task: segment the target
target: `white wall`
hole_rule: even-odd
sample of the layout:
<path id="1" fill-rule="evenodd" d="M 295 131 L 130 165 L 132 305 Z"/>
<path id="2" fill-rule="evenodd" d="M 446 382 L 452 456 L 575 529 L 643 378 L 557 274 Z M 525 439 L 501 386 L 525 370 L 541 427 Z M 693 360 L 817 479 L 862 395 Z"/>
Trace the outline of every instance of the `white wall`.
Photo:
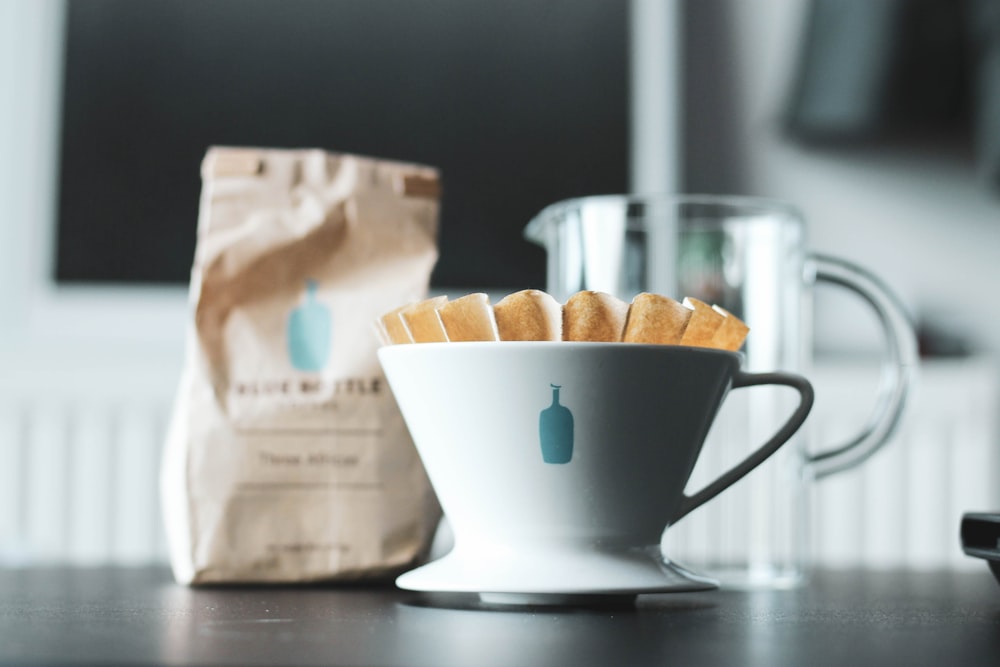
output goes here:
<path id="1" fill-rule="evenodd" d="M 29 251 L 32 233 L 44 226 L 51 212 L 45 198 L 37 196 L 38 188 L 47 184 L 53 147 L 48 139 L 54 118 L 54 105 L 50 103 L 53 90 L 55 55 L 52 50 L 57 24 L 53 2 L 28 3 L 15 0 L 0 0 L 0 91 L 4 91 L 0 98 L 0 305 L 0 335 L 23 324 L 27 316 L 27 299 L 29 276 L 34 269 Z"/>
<path id="2" fill-rule="evenodd" d="M 164 550 L 157 503 L 156 477 L 163 432 L 180 369 L 186 307 L 184 290 L 58 289 L 50 277 L 55 194 L 58 113 L 63 4 L 60 0 L 0 0 L 0 462 L 0 563 L 68 559 L 90 563 L 111 560 L 138 562 L 162 559 Z"/>
<path id="3" fill-rule="evenodd" d="M 132 357 L 140 364 L 166 357 L 179 361 L 182 349 L 186 297 L 183 288 L 57 288 L 51 277 L 56 188 L 59 93 L 61 82 L 61 45 L 64 10 L 63 0 L 0 0 L 0 105 L 0 343 L 0 367 L 9 372 L 46 362 L 56 366 L 80 357 L 117 359 Z"/>
<path id="4" fill-rule="evenodd" d="M 783 198 L 798 204 L 808 216 L 813 248 L 854 260 L 875 270 L 899 292 L 916 317 L 938 317 L 962 321 L 973 340 L 988 351 L 1000 348 L 1000 304 L 993 293 L 1000 284 L 1000 197 L 977 184 L 972 165 L 955 156 L 918 157 L 891 153 L 835 153 L 803 149 L 780 140 L 776 120 L 791 77 L 806 0 L 705 0 L 730 18 L 713 39 L 728 38 L 729 45 L 710 44 L 708 49 L 728 54 L 731 73 L 717 85 L 726 87 L 726 101 L 731 103 L 726 140 L 738 144 L 726 150 L 739 157 L 740 187 L 746 192 Z M 184 307 L 183 291 L 56 290 L 42 278 L 48 270 L 56 147 L 51 130 L 58 99 L 60 0 L 0 0 L 0 84 L 3 90 L 20 92 L 0 98 L 0 309 L 0 339 L 15 330 L 28 333 L 29 340 L 72 332 L 74 338 L 105 339 L 109 331 L 120 340 L 149 339 L 164 347 L 160 354 L 178 354 Z M 821 291 L 819 297 L 832 306 L 818 308 L 820 344 L 826 348 L 870 346 L 878 339 L 869 316 L 849 300 Z M 697 152 L 704 138 L 690 133 L 683 137 L 686 152 Z"/>
<path id="5" fill-rule="evenodd" d="M 0 563 L 13 538 L 46 544 L 47 553 L 89 557 L 146 558 L 162 552 L 162 542 L 129 540 L 156 519 L 151 495 L 127 512 L 112 507 L 109 492 L 100 497 L 99 470 L 82 469 L 77 477 L 68 462 L 54 468 L 47 461 L 79 447 L 57 439 L 58 434 L 77 433 L 77 440 L 112 457 L 131 456 L 152 476 L 144 488 L 150 491 L 165 413 L 181 362 L 186 304 L 183 290 L 57 290 L 47 278 L 57 150 L 53 133 L 59 76 L 60 0 L 0 0 L 0 237 L 0 456 L 6 463 L 0 475 Z M 695 0 L 724 8 L 733 20 L 723 25 L 728 47 L 723 51 L 736 74 L 721 82 L 734 106 L 720 111 L 733 126 L 726 131 L 745 192 L 786 198 L 802 207 L 810 218 L 813 248 L 842 255 L 878 270 L 917 312 L 953 311 L 969 322 L 967 329 L 989 351 L 1000 346 L 1000 300 L 992 295 L 1000 279 L 1000 204 L 976 185 L 970 165 L 948 160 L 919 161 L 896 155 L 847 156 L 805 151 L 779 141 L 774 123 L 789 77 L 804 0 Z M 85 534 L 70 539 L 53 529 L 33 536 L 27 519 L 37 514 L 39 527 L 62 525 L 45 519 L 66 505 L 42 502 L 68 481 L 76 496 L 89 502 L 72 508 L 100 507 L 117 528 L 96 540 Z M 819 329 L 826 348 L 869 347 L 878 343 L 867 312 L 855 315 L 870 326 L 856 326 L 851 303 L 830 298 L 832 308 L 818 308 L 827 320 Z M 683 141 L 688 152 L 700 150 L 700 137 L 688 134 Z M 986 475 L 978 455 L 958 461 Z M 122 494 L 134 492 L 135 479 L 119 475 Z M 32 406 L 55 404 L 60 409 L 36 415 Z M 3 510 L 31 499 L 31 512 Z M 988 444 L 996 428 L 990 421 L 981 440 Z M 21 470 L 43 470 L 24 482 Z M 139 424 L 128 421 L 136 414 L 150 417 Z M 121 435 L 113 441 L 102 436 L 109 429 Z M 21 441 L 42 443 L 33 449 L 21 447 Z M 31 450 L 28 462 L 13 458 Z"/>
<path id="6" fill-rule="evenodd" d="M 725 3 L 731 13 L 737 91 L 736 136 L 742 145 L 736 151 L 744 162 L 744 184 L 748 192 L 788 199 L 803 209 L 809 221 L 813 249 L 846 257 L 874 270 L 899 293 L 916 318 L 936 319 L 939 324 L 957 323 L 980 348 L 996 352 L 1000 346 L 1000 196 L 978 182 L 972 162 L 958 155 L 809 150 L 786 143 L 777 134 L 777 120 L 792 74 L 807 0 L 708 0 Z M 825 292 L 818 293 L 817 336 L 823 348 L 868 347 L 877 339 L 871 317 L 850 300 Z"/>

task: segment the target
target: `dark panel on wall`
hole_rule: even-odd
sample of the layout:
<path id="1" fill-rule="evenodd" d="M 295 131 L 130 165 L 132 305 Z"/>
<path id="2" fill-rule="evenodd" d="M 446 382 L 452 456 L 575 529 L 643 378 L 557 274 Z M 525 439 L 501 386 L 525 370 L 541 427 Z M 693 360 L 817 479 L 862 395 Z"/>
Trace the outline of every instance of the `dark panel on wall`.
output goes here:
<path id="1" fill-rule="evenodd" d="M 440 286 L 501 287 L 544 286 L 544 253 L 521 239 L 523 224 L 545 204 L 565 197 L 626 190 L 628 169 L 627 4 L 602 0 L 411 1 L 407 0 L 298 0 L 294 2 L 255 0 L 70 0 L 68 7 L 56 273 L 62 283 L 186 283 L 193 254 L 201 158 L 210 144 L 322 148 L 425 163 L 441 168 L 445 187 L 440 240 L 442 255 L 433 280 Z"/>

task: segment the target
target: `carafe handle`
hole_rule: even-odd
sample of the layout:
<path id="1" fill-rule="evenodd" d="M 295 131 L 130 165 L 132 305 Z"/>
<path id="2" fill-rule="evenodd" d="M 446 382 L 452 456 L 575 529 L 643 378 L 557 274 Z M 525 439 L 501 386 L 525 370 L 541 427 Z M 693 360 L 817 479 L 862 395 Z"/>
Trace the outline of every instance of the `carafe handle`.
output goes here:
<path id="1" fill-rule="evenodd" d="M 807 256 L 807 267 L 815 272 L 816 280 L 840 286 L 854 292 L 873 308 L 886 335 L 886 347 L 876 405 L 869 418 L 858 434 L 845 443 L 808 456 L 807 468 L 817 479 L 851 468 L 863 462 L 889 441 L 898 428 L 909 396 L 914 386 L 919 362 L 916 336 L 907 314 L 894 293 L 876 276 L 859 266 L 839 258 L 814 253 Z"/>
<path id="2" fill-rule="evenodd" d="M 798 391 L 800 400 L 799 405 L 785 423 L 774 436 L 747 457 L 693 495 L 683 495 L 680 505 L 668 522 L 672 524 L 717 495 L 743 477 L 765 460 L 791 438 L 804 422 L 810 411 L 814 401 L 814 392 L 810 383 L 802 376 L 782 372 L 760 373 L 748 373 L 738 370 L 732 382 L 732 389 L 762 385 L 781 385 L 791 387 Z"/>

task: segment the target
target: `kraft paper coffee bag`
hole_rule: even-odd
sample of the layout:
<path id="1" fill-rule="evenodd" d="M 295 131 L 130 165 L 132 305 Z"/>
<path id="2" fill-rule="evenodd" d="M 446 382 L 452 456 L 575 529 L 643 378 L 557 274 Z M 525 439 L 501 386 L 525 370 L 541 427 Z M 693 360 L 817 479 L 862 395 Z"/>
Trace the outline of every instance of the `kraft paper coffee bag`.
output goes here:
<path id="1" fill-rule="evenodd" d="M 425 555 L 441 512 L 376 357 L 377 340 L 371 325 L 385 310 L 426 296 L 430 272 L 437 258 L 438 174 L 433 168 L 313 150 L 211 148 L 204 159 L 196 255 L 191 280 L 192 315 L 186 360 L 165 449 L 161 494 L 174 574 L 181 583 L 309 581 L 387 576 L 406 568 Z"/>

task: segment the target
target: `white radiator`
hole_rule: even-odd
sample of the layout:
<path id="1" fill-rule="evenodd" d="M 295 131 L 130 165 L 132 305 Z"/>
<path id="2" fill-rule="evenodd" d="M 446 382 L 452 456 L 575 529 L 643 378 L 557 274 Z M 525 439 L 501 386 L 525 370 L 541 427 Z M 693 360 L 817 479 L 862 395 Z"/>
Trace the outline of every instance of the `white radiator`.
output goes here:
<path id="1" fill-rule="evenodd" d="M 817 482 L 812 501 L 812 553 L 823 565 L 885 567 L 904 565 L 917 568 L 980 568 L 983 562 L 965 556 L 960 549 L 959 531 L 962 513 L 973 511 L 1000 511 L 1000 434 L 997 417 L 1000 401 L 998 366 L 990 357 L 923 363 L 919 383 L 899 435 L 860 467 Z M 817 410 L 810 418 L 816 441 L 841 441 L 864 421 L 872 397 L 858 390 L 859 365 L 823 367 L 816 372 Z"/>
<path id="2" fill-rule="evenodd" d="M 158 471 L 163 440 L 178 374 L 172 363 L 143 362 L 139 356 L 134 364 L 105 359 L 69 359 L 21 364 L 0 374 L 0 565 L 30 562 L 70 562 L 83 564 L 163 562 L 166 554 L 158 500 Z"/>
<path id="3" fill-rule="evenodd" d="M 140 563 L 165 561 L 166 553 L 159 512 L 157 477 L 162 445 L 179 367 L 167 358 L 158 363 L 102 364 L 57 370 L 6 373 L 0 379 L 0 564 L 21 562 Z M 977 359 L 923 365 L 920 384 L 899 437 L 860 468 L 824 480 L 813 490 L 812 551 L 817 563 L 834 567 L 859 565 L 967 568 L 982 566 L 960 552 L 957 529 L 963 511 L 1000 511 L 1000 455 L 996 413 L 1000 403 L 997 368 L 990 360 Z M 859 389 L 860 366 L 822 365 L 812 374 L 817 390 L 817 406 L 809 421 L 818 441 L 848 436 L 865 418 L 870 396 Z"/>

